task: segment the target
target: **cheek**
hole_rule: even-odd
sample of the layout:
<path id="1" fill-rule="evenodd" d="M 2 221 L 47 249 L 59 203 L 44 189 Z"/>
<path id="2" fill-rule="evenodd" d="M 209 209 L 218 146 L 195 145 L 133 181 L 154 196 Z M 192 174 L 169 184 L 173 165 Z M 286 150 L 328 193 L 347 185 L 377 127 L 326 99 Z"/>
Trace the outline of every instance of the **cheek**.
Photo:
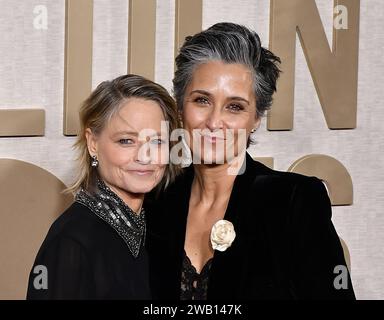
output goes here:
<path id="1" fill-rule="evenodd" d="M 187 103 L 184 107 L 183 112 L 183 120 L 182 118 L 184 128 L 188 129 L 188 128 L 192 129 L 197 127 L 205 120 L 206 116 L 205 112 L 201 109 L 194 108 L 194 107 Z"/>
<path id="2" fill-rule="evenodd" d="M 252 127 L 253 122 L 254 122 L 250 116 L 246 115 L 240 116 L 242 115 L 231 115 L 227 118 L 226 123 L 229 128 L 238 129 L 243 129 L 250 130 Z"/>
<path id="3" fill-rule="evenodd" d="M 160 178 L 162 177 L 165 171 L 166 167 L 166 165 L 161 165 L 160 167 L 159 165 L 157 171 L 160 176 L 161 176 Z"/>
<path id="4" fill-rule="evenodd" d="M 153 176 L 153 182 L 156 184 L 160 183 L 160 182 L 164 176 L 165 171 L 166 167 L 166 165 L 160 165 L 162 166 L 157 166 L 157 167 Z"/>
<path id="5" fill-rule="evenodd" d="M 132 160 L 134 156 L 135 152 L 134 148 L 131 149 L 127 148 L 123 148 L 119 146 L 109 146 L 103 150 L 103 158 L 100 160 L 104 160 L 107 165 L 112 167 L 115 166 L 122 166 L 132 161 Z"/>
<path id="6" fill-rule="evenodd" d="M 251 121 L 249 117 L 240 117 L 236 118 L 232 118 L 226 122 L 227 126 L 227 128 L 232 129 L 233 129 L 233 131 L 232 135 L 227 134 L 233 138 L 233 143 L 238 144 L 236 145 L 241 146 L 246 145 L 247 142 L 250 134 L 250 131 L 253 129 L 254 125 L 253 126 L 254 121 Z M 226 141 L 229 142 L 230 140 Z"/>
<path id="7" fill-rule="evenodd" d="M 159 156 L 159 161 L 158 163 L 163 166 L 169 162 L 170 153 L 169 146 L 170 145 L 164 145 L 159 151 L 160 155 Z"/>
<path id="8" fill-rule="evenodd" d="M 161 146 L 155 145 L 149 145 L 149 154 L 151 161 L 152 165 L 160 165 L 167 164 L 169 160 L 169 145 L 167 144 L 162 144 Z"/>

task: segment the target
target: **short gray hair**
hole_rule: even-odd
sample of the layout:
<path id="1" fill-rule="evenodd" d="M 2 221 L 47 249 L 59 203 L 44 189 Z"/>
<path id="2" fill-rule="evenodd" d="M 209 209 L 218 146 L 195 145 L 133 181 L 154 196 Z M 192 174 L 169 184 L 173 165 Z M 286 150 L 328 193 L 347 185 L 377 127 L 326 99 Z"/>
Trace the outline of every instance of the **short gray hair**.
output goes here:
<path id="1" fill-rule="evenodd" d="M 222 61 L 228 63 L 237 63 L 242 64 L 249 68 L 253 75 L 254 92 L 256 97 L 256 112 L 258 116 L 262 116 L 272 103 L 272 96 L 276 89 L 276 82 L 279 76 L 280 71 L 277 65 L 281 62 L 279 57 L 261 46 L 260 39 L 256 32 L 252 31 L 244 26 L 232 23 L 217 23 L 211 27 L 193 36 L 187 37 L 176 59 L 176 69 L 173 81 L 173 91 L 179 111 L 183 109 L 183 102 L 186 89 L 192 78 L 194 70 L 198 65 L 212 61 Z"/>

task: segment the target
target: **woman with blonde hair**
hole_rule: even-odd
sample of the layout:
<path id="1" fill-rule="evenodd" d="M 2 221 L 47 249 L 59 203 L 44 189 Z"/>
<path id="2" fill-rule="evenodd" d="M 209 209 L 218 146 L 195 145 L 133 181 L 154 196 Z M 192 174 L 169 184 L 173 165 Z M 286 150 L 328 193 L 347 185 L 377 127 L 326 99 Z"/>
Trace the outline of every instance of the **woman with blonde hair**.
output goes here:
<path id="1" fill-rule="evenodd" d="M 146 232 L 145 212 L 142 206 L 145 194 L 155 188 L 163 188 L 172 181 L 177 173 L 177 167 L 168 163 L 169 148 L 169 131 L 178 127 L 177 113 L 174 101 L 163 87 L 140 76 L 134 75 L 126 75 L 102 83 L 93 91 L 80 110 L 81 127 L 76 146 L 80 154 L 79 160 L 80 174 L 78 179 L 69 190 L 76 194 L 74 203 L 53 223 L 38 253 L 33 267 L 37 265 L 46 266 L 48 273 L 48 287 L 43 289 L 35 288 L 35 275 L 31 272 L 29 280 L 27 299 L 150 299 L 151 295 L 148 280 L 147 254 L 144 247 Z"/>

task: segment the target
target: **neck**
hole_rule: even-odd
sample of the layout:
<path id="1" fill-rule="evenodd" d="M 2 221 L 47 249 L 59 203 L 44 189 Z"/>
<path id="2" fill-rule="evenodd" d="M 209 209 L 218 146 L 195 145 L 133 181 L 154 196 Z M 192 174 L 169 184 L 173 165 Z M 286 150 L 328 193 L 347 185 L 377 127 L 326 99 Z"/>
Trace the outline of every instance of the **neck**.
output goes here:
<path id="1" fill-rule="evenodd" d="M 194 166 L 195 176 L 192 187 L 192 194 L 196 195 L 195 199 L 203 204 L 212 204 L 223 198 L 228 198 L 231 192 L 239 168 L 234 170 L 230 164 L 226 163 L 227 164 L 213 165 L 200 164 Z M 241 165 L 244 159 L 244 156 L 236 158 L 241 167 Z"/>
<path id="2" fill-rule="evenodd" d="M 142 193 L 129 193 L 120 189 L 116 187 L 112 186 L 105 182 L 112 191 L 117 194 L 118 198 L 119 196 L 123 202 L 136 213 L 139 214 L 141 211 L 142 206 L 144 199 L 144 194 Z"/>

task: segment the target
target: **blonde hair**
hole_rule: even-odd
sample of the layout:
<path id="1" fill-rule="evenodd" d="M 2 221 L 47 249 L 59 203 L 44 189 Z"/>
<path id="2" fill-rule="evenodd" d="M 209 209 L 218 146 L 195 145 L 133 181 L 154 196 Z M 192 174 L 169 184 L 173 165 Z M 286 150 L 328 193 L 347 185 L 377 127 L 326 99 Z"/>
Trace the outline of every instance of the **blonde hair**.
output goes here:
<path id="1" fill-rule="evenodd" d="M 165 118 L 169 125 L 169 132 L 180 127 L 178 117 L 176 105 L 174 100 L 169 94 L 165 88 L 158 84 L 138 75 L 128 74 L 117 78 L 111 81 L 105 81 L 98 85 L 98 86 L 84 102 L 79 112 L 80 122 L 80 128 L 77 140 L 73 146 L 78 152 L 78 176 L 76 180 L 66 191 L 74 194 L 81 189 L 90 190 L 94 188 L 98 174 L 96 169 L 91 166 L 92 159 L 89 154 L 85 132 L 89 127 L 94 134 L 99 134 L 114 115 L 118 112 L 124 101 L 132 97 L 139 98 L 156 102 L 162 110 Z M 159 189 L 166 188 L 168 184 L 174 180 L 177 174 L 182 171 L 180 167 L 170 162 L 166 167 L 163 179 L 158 186 Z M 177 143 L 170 141 L 169 145 L 170 149 Z"/>

